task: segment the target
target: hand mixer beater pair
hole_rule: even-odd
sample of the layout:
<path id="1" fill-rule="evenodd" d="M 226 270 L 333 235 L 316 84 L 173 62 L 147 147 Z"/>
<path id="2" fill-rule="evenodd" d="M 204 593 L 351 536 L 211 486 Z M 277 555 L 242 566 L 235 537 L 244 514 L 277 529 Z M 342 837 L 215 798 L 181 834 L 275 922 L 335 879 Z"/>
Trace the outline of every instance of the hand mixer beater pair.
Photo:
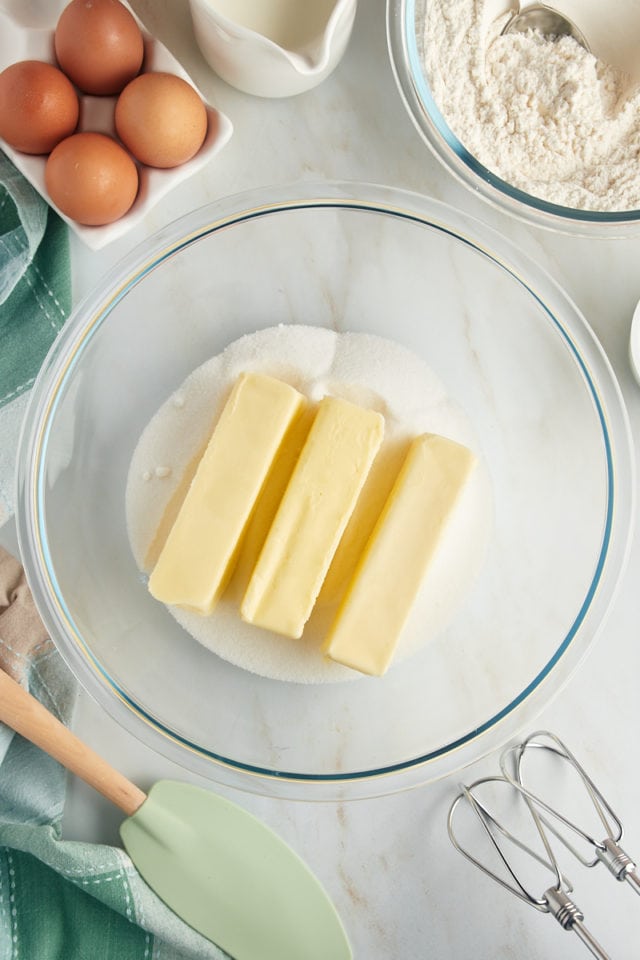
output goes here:
<path id="1" fill-rule="evenodd" d="M 564 929 L 574 931 L 598 960 L 609 960 L 608 955 L 584 925 L 584 914 L 569 895 L 573 890 L 571 884 L 561 872 L 549 835 L 553 834 L 584 867 L 593 868 L 602 862 L 616 880 L 627 882 L 640 895 L 640 877 L 635 864 L 620 845 L 623 835 L 622 823 L 593 781 L 568 748 L 557 736 L 547 731 L 537 731 L 516 746 L 508 749 L 501 757 L 502 776 L 485 777 L 463 788 L 451 805 L 448 818 L 449 835 L 456 849 L 485 873 L 523 901 L 541 912 L 551 913 Z M 604 829 L 605 839 L 599 840 L 543 797 L 538 787 L 534 792 L 525 774 L 529 759 L 534 752 L 543 753 L 557 764 L 569 766 L 584 788 L 587 801 L 594 809 Z M 508 790 L 511 802 L 515 796 L 523 801 L 534 833 L 541 842 L 540 853 L 507 827 L 503 820 L 490 811 L 483 794 L 489 787 L 494 796 L 498 789 Z M 462 844 L 457 826 L 461 810 L 460 805 L 465 801 L 482 826 L 504 872 L 503 878 L 491 869 Z M 515 856 L 506 855 L 505 848 L 509 842 L 514 848 L 552 872 L 555 880 L 540 896 L 534 895 L 522 880 L 520 868 L 515 866 Z M 585 850 L 577 848 L 579 842 Z"/>

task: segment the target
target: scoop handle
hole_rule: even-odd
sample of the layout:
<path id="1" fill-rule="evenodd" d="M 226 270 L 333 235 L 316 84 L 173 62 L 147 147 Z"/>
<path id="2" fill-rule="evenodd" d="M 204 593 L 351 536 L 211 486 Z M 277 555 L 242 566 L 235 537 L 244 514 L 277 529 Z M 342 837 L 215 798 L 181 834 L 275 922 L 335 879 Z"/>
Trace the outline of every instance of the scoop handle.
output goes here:
<path id="1" fill-rule="evenodd" d="M 146 794 L 128 780 L 74 734 L 39 702 L 6 673 L 0 669 L 0 720 L 12 729 L 43 750 L 113 803 L 129 817 L 146 801 Z"/>

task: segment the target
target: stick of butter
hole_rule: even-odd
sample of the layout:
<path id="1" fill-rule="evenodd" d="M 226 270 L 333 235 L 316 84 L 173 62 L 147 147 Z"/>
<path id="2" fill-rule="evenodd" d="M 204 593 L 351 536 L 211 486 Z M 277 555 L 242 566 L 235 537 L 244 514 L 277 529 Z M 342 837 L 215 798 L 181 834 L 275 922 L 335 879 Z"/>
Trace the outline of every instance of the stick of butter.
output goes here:
<path id="1" fill-rule="evenodd" d="M 334 554 L 383 437 L 384 419 L 381 414 L 355 405 L 341 398 L 327 397 L 322 400 L 253 572 L 241 605 L 241 616 L 245 621 L 291 638 L 299 638 L 310 615 Z"/>
<path id="2" fill-rule="evenodd" d="M 206 614 L 210 613 L 225 587 L 237 558 L 240 542 L 272 463 L 291 425 L 305 404 L 305 398 L 289 384 L 264 375 L 245 373 L 238 378 L 224 407 L 177 516 L 149 579 L 149 590 L 153 596 L 164 603 L 178 605 Z"/>
<path id="3" fill-rule="evenodd" d="M 435 550 L 461 492 L 476 463 L 475 455 L 468 448 L 444 437 L 425 433 L 412 442 L 392 489 L 356 567 L 322 650 L 332 659 L 364 673 L 381 676 L 389 666 L 402 630 Z"/>

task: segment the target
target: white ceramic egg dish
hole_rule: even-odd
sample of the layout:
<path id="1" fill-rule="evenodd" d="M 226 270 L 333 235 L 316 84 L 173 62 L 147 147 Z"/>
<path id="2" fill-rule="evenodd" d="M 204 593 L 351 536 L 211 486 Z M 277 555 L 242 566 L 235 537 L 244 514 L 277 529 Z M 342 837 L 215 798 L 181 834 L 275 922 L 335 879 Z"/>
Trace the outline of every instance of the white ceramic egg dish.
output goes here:
<path id="1" fill-rule="evenodd" d="M 156 169 L 137 164 L 140 178 L 138 195 L 130 210 L 118 220 L 105 226 L 83 226 L 64 216 L 50 200 L 45 187 L 44 174 L 47 157 L 30 155 L 16 151 L 0 138 L 0 146 L 13 163 L 47 201 L 91 249 L 99 249 L 121 236 L 137 224 L 152 207 L 175 186 L 194 174 L 212 160 L 228 142 L 233 132 L 232 124 L 228 117 L 204 100 L 208 118 L 208 131 L 204 142 L 198 153 L 189 161 L 172 169 Z M 35 59 L 55 64 L 53 41 L 55 23 L 48 29 L 27 26 L 0 11 L 0 72 L 16 61 Z M 117 96 L 98 97 L 80 94 L 80 113 L 78 131 L 94 131 L 115 136 L 113 114 Z M 181 77 L 197 90 L 190 78 L 166 47 L 149 35 L 136 18 L 142 31 L 144 42 L 143 71 L 166 71 Z"/>

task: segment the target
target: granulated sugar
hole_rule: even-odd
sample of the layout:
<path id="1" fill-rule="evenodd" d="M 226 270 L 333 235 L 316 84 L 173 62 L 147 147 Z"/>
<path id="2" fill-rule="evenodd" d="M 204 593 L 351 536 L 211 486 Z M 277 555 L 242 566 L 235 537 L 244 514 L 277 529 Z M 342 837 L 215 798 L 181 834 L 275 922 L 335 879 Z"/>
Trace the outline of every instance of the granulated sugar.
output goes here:
<path id="1" fill-rule="evenodd" d="M 480 455 L 470 424 L 461 410 L 452 402 L 431 370 L 413 353 L 384 338 L 295 325 L 270 328 L 235 340 L 224 352 L 197 368 L 157 412 L 143 433 L 132 458 L 127 484 L 126 505 L 130 544 L 139 569 L 149 571 L 161 545 L 155 536 L 169 503 L 180 500 L 184 474 L 197 459 L 237 376 L 244 371 L 259 371 L 285 380 L 314 402 L 326 395 L 340 396 L 377 410 L 385 416 L 385 441 L 375 465 L 384 472 L 411 436 L 428 431 L 442 434 L 473 448 Z M 244 623 L 237 612 L 243 574 L 241 554 L 238 571 L 211 616 L 206 617 L 174 607 L 167 609 L 194 638 L 229 662 L 269 678 L 310 683 L 353 679 L 361 675 L 323 657 L 319 646 L 346 584 L 330 570 L 316 607 L 301 640 L 290 640 Z M 488 475 L 481 461 L 464 494 L 405 629 L 398 658 L 406 657 L 425 644 L 450 618 L 470 585 L 484 555 L 492 512 Z"/>
<path id="2" fill-rule="evenodd" d="M 499 36 L 507 17 L 491 20 L 487 0 L 427 0 L 421 54 L 435 101 L 453 132 L 472 155 L 500 178 L 532 195 L 557 204 L 587 210 L 616 211 L 640 209 L 640 89 L 627 76 L 601 62 L 568 36 L 552 42 L 534 31 Z"/>

